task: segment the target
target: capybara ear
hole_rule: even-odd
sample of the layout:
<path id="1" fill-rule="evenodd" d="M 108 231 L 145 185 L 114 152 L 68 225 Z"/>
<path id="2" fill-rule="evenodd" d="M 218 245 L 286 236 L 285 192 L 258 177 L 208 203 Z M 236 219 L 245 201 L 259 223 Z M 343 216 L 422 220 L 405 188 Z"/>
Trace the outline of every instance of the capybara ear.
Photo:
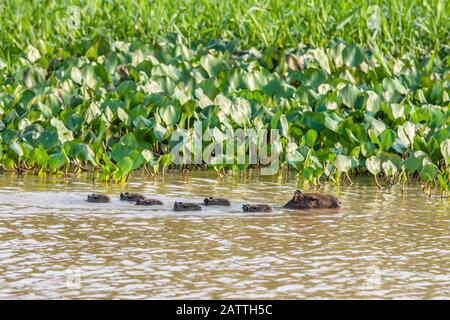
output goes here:
<path id="1" fill-rule="evenodd" d="M 300 199 L 303 195 L 301 191 L 300 190 L 296 190 L 294 193 L 294 200 L 296 200 Z"/>

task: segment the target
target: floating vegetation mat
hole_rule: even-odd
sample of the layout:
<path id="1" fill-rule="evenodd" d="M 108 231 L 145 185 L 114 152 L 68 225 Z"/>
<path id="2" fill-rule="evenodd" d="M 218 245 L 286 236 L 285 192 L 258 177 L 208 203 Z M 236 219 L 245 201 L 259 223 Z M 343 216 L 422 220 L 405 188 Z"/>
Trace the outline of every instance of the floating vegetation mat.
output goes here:
<path id="1" fill-rule="evenodd" d="M 215 168 L 219 174 L 235 173 L 253 168 L 267 168 L 276 162 L 275 170 L 268 173 L 283 175 L 289 169 L 297 172 L 299 177 L 316 185 L 328 180 L 339 182 L 342 176 L 351 181 L 351 175 L 370 172 L 381 187 L 405 183 L 408 179 L 417 178 L 432 190 L 443 192 L 449 189 L 450 142 L 449 91 L 450 86 L 449 59 L 432 54 L 422 59 L 406 55 L 402 58 L 387 57 L 374 47 L 366 48 L 334 39 L 322 48 L 302 45 L 292 48 L 268 46 L 261 50 L 238 47 L 236 42 L 212 41 L 204 45 L 190 45 L 181 35 L 169 34 L 151 44 L 111 42 L 102 38 L 77 43 L 64 49 L 54 49 L 41 43 L 10 60 L 0 59 L 0 165 L 4 170 L 33 171 L 37 174 L 61 174 L 69 171 L 90 170 L 104 181 L 125 181 L 130 172 L 143 167 L 156 175 L 171 166 L 187 171 L 191 167 L 201 165 Z M 267 155 L 272 154 L 270 163 L 263 163 L 259 152 L 255 161 L 252 157 L 252 143 L 259 149 L 262 140 L 267 141 Z M 200 158 L 194 159 L 196 142 L 202 151 Z M 222 146 L 231 139 L 233 147 L 231 151 Z M 176 161 L 179 155 L 183 155 L 184 162 Z M 239 133 L 243 138 L 236 143 Z"/>

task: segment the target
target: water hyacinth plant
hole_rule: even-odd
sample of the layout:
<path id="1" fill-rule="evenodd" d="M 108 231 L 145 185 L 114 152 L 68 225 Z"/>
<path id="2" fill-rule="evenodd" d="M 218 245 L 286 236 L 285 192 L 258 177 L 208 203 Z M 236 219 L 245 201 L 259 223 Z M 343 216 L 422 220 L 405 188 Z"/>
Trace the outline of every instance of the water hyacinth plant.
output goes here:
<path id="1" fill-rule="evenodd" d="M 202 132 L 209 132 L 209 141 L 203 141 L 202 149 L 206 149 L 225 140 L 227 130 L 277 129 L 280 134 L 280 167 L 295 170 L 302 179 L 316 185 L 326 178 L 340 182 L 342 172 L 351 184 L 351 174 L 371 172 L 379 187 L 392 186 L 417 176 L 430 190 L 437 187 L 443 192 L 449 189 L 450 136 L 449 97 L 449 62 L 446 49 L 417 57 L 407 53 L 394 58 L 379 49 L 376 41 L 368 41 L 365 46 L 333 38 L 317 47 L 300 44 L 288 48 L 268 45 L 260 48 L 241 48 L 236 41 L 213 40 L 207 43 L 193 42 L 181 34 L 171 33 L 149 42 L 140 40 L 131 42 L 113 41 L 101 36 L 81 40 L 56 50 L 44 40 L 16 55 L 3 49 L 0 61 L 0 164 L 4 170 L 32 171 L 40 175 L 83 170 L 98 171 L 102 180 L 124 182 L 132 171 L 142 168 L 163 174 L 168 167 L 173 166 L 172 136 L 177 129 L 185 129 L 193 135 L 194 123 L 200 123 Z M 252 167 L 248 161 L 238 164 L 232 161 L 219 164 L 209 164 L 221 174 L 246 170 Z M 249 142 L 247 138 L 238 148 L 248 148 Z"/>

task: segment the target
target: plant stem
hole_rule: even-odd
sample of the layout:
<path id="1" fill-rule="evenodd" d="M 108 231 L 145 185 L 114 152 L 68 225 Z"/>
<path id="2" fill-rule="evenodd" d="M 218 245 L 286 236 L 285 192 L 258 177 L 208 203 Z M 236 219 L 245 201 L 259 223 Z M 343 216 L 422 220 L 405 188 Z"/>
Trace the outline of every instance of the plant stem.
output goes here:
<path id="1" fill-rule="evenodd" d="M 349 171 L 344 172 L 346 173 L 346 176 L 348 180 L 350 183 L 351 186 L 353 184 L 352 180 L 351 180 L 349 175 L 348 172 Z"/>
<path id="2" fill-rule="evenodd" d="M 377 185 L 379 189 L 382 189 L 382 187 L 379 183 L 377 177 L 377 175 L 374 175 L 376 185 Z"/>

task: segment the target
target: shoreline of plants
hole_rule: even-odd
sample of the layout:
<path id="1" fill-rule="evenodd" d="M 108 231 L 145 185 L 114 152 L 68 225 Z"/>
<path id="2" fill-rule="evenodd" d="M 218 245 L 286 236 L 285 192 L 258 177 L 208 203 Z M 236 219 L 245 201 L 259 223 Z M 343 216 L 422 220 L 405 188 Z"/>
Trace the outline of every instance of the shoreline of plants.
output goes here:
<path id="1" fill-rule="evenodd" d="M 361 45 L 369 45 L 383 55 L 397 58 L 405 56 L 420 57 L 437 55 L 444 59 L 450 51 L 448 40 L 450 36 L 449 2 L 442 0 L 423 1 L 417 0 L 334 1 L 318 0 L 305 0 L 300 3 L 286 0 L 260 1 L 213 0 L 207 1 L 183 0 L 166 1 L 126 0 L 53 0 L 39 1 L 17 0 L 3 0 L 0 4 L 1 15 L 0 20 L 0 59 L 4 60 L 23 53 L 29 44 L 36 46 L 49 44 L 54 48 L 64 48 L 80 46 L 87 40 L 102 37 L 115 41 L 156 43 L 158 38 L 168 33 L 182 34 L 189 46 L 204 45 L 211 39 L 220 39 L 259 49 L 271 46 L 294 47 L 301 41 L 313 47 L 326 47 L 331 39 L 339 38 L 346 42 Z"/>
<path id="2" fill-rule="evenodd" d="M 335 39 L 322 49 L 299 44 L 296 48 L 239 49 L 234 42 L 211 41 L 205 46 L 190 47 L 181 35 L 169 34 L 153 44 L 110 42 L 103 38 L 82 42 L 80 46 L 55 50 L 49 47 L 28 47 L 25 53 L 9 61 L 0 61 L 0 164 L 5 170 L 32 171 L 40 175 L 82 170 L 98 171 L 104 181 L 125 181 L 131 171 L 141 168 L 158 173 L 173 164 L 171 136 L 176 129 L 184 129 L 192 134 L 194 121 L 200 122 L 204 133 L 209 131 L 210 143 L 222 143 L 226 130 L 278 129 L 280 133 L 280 175 L 289 168 L 311 184 L 318 185 L 325 179 L 339 182 L 342 176 L 351 181 L 351 174 L 369 171 L 379 186 L 378 176 L 382 175 L 385 186 L 405 183 L 415 175 L 431 190 L 438 188 L 442 193 L 449 190 L 450 154 L 450 87 L 449 58 L 439 57 L 397 59 L 383 56 L 380 52 Z M 219 173 L 245 171 L 254 166 L 234 163 L 211 166 Z M 184 173 L 190 168 L 186 165 L 179 168 Z M 247 140 L 240 148 L 249 148 Z"/>

